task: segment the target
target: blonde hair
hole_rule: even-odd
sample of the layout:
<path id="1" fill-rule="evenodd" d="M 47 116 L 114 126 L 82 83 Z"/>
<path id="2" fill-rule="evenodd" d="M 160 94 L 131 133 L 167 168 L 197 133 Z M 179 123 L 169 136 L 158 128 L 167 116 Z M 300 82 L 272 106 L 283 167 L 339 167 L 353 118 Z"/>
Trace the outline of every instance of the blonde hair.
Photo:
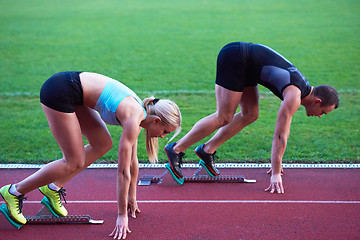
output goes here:
<path id="1" fill-rule="evenodd" d="M 179 109 L 177 105 L 173 101 L 166 99 L 162 99 L 160 100 L 152 96 L 143 100 L 143 105 L 146 111 L 147 115 L 154 115 L 159 117 L 164 125 L 176 126 L 177 128 L 172 138 L 168 142 L 172 140 L 180 133 L 181 129 L 181 114 Z M 146 136 L 146 148 L 147 154 L 151 163 L 154 163 L 158 161 L 158 138 L 151 138 L 148 132 L 145 128 Z"/>

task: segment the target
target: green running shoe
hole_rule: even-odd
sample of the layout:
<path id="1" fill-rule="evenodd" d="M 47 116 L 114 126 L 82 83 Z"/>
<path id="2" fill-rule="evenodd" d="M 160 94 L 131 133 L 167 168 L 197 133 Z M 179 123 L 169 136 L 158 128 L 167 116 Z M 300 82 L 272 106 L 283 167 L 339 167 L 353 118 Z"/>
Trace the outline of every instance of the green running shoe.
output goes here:
<path id="1" fill-rule="evenodd" d="M 23 195 L 17 196 L 13 195 L 9 192 L 11 185 L 12 184 L 4 186 L 0 189 L 0 193 L 6 204 L 8 210 L 12 219 L 21 224 L 26 224 L 27 220 L 26 219 L 23 215 L 22 212 L 22 208 L 23 200 L 26 199 Z"/>
<path id="2" fill-rule="evenodd" d="M 61 196 L 62 196 L 66 204 L 65 195 L 66 197 L 66 190 L 62 188 L 58 191 L 51 190 L 48 186 L 47 184 L 46 186 L 39 187 L 39 190 L 47 199 L 55 213 L 56 213 L 60 216 L 67 216 L 68 212 L 67 211 L 63 205 L 61 200 Z"/>

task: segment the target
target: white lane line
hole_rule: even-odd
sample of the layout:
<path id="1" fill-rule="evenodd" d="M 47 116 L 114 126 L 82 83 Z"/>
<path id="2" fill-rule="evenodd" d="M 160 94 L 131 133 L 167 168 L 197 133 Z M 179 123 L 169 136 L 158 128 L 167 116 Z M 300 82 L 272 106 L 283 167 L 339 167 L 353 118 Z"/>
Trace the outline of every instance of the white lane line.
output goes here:
<path id="1" fill-rule="evenodd" d="M 136 202 L 141 203 L 155 204 L 164 203 L 189 203 L 212 204 L 216 204 L 220 203 L 231 204 L 237 203 L 244 204 L 260 204 L 264 203 L 277 204 L 360 204 L 360 201 L 346 201 L 342 200 L 336 201 L 327 201 L 305 200 L 139 200 Z M 118 201 L 113 200 L 111 201 L 67 201 L 67 203 L 78 204 L 114 204 Z M 24 204 L 40 204 L 40 201 L 24 201 Z M 6 203 L 4 201 L 0 201 L 0 204 Z"/>
<path id="2" fill-rule="evenodd" d="M 307 169 L 311 168 L 322 169 L 326 168 L 349 169 L 360 169 L 360 164 L 299 164 L 296 163 L 292 164 L 287 164 L 285 163 L 281 166 L 284 168 L 303 168 Z M 272 167 L 270 163 L 263 163 L 259 164 L 255 163 L 219 163 L 215 164 L 217 168 L 268 168 Z M 0 164 L 0 169 L 38 169 L 44 166 L 46 164 Z M 92 164 L 87 168 L 98 169 L 117 168 L 117 164 Z M 165 168 L 164 165 L 166 164 L 139 164 L 139 169 L 152 169 Z M 199 164 L 183 164 L 182 168 L 199 168 Z"/>

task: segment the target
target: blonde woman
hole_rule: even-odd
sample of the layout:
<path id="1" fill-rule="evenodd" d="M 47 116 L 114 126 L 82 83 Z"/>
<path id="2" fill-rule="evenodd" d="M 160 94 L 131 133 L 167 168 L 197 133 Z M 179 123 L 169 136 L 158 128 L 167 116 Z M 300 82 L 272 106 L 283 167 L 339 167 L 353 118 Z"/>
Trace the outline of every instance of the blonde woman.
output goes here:
<path id="1" fill-rule="evenodd" d="M 126 238 L 127 233 L 130 232 L 128 225 L 128 209 L 134 218 L 139 211 L 136 200 L 136 185 L 138 174 L 137 139 L 143 127 L 146 133 L 146 148 L 150 162 L 156 162 L 158 149 L 157 139 L 175 131 L 174 137 L 181 131 L 181 114 L 177 105 L 169 100 L 160 100 L 153 97 L 147 98 L 142 102 L 134 92 L 120 82 L 100 74 L 87 72 L 61 72 L 52 76 L 43 84 L 40 94 L 40 100 L 52 133 L 61 149 L 64 157 L 48 164 L 32 175 L 17 183 L 1 187 L 0 192 L 6 203 L 11 216 L 16 221 L 22 224 L 26 224 L 26 219 L 22 213 L 22 203 L 25 194 L 38 188 L 43 195 L 48 199 L 54 211 L 61 216 L 66 216 L 67 212 L 60 199 L 65 193 L 63 185 L 112 148 L 112 140 L 105 123 L 112 125 L 121 125 L 123 129 L 118 148 L 118 172 L 117 187 L 118 215 L 114 231 L 110 234 L 116 238 Z M 86 138 L 89 144 L 84 147 L 82 135 Z"/>

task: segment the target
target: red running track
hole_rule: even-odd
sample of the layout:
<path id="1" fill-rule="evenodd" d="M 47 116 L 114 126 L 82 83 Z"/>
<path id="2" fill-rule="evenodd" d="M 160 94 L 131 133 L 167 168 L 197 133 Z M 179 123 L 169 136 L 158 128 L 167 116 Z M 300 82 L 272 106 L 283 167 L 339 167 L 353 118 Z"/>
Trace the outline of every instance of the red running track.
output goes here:
<path id="1" fill-rule="evenodd" d="M 285 174 L 283 178 L 285 189 L 285 194 L 271 194 L 263 191 L 269 184 L 269 177 L 266 173 L 266 169 L 220 169 L 223 175 L 243 175 L 249 179 L 256 179 L 258 183 L 188 183 L 182 186 L 138 186 L 138 202 L 141 212 L 136 219 L 129 219 L 129 225 L 132 232 L 128 235 L 127 239 L 236 239 L 360 239 L 360 169 L 285 169 Z M 25 237 L 33 239 L 112 239 L 108 235 L 112 232 L 116 218 L 116 169 L 87 169 L 77 176 L 66 185 L 68 206 L 69 215 L 90 215 L 94 219 L 102 219 L 106 222 L 102 225 L 57 224 L 53 225 L 25 225 L 19 230 L 0 230 L 0 239 L 21 239 Z M 34 172 L 37 169 L 17 170 L 0 169 L 0 181 L 1 185 L 17 182 Z M 39 202 L 43 197 L 37 190 L 27 194 L 28 200 L 24 202 L 24 216 L 35 215 L 41 206 Z M 165 169 L 141 169 L 139 175 L 151 174 L 160 175 Z M 186 176 L 194 173 L 196 169 L 183 169 Z"/>

